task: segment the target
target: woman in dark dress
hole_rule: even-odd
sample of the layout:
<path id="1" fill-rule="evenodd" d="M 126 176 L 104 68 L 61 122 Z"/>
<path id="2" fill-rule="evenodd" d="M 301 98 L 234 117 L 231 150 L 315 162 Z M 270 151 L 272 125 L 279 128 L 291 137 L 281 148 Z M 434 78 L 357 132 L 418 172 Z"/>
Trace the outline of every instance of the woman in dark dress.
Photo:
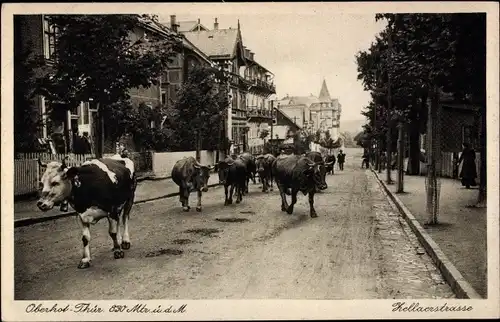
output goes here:
<path id="1" fill-rule="evenodd" d="M 462 185 L 468 189 L 472 186 L 476 186 L 477 173 L 475 160 L 476 156 L 474 149 L 472 149 L 468 143 L 464 143 L 463 146 L 464 148 L 460 157 L 458 161 L 458 166 L 463 160 L 462 168 L 460 172 L 460 176 Z"/>

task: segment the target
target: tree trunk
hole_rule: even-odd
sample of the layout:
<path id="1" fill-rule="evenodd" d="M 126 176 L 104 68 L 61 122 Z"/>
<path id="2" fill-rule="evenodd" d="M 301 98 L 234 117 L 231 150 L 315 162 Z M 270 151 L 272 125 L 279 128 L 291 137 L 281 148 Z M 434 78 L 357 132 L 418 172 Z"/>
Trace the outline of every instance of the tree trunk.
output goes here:
<path id="1" fill-rule="evenodd" d="M 439 115 L 438 111 L 439 105 L 439 99 L 437 91 L 437 86 L 433 85 L 433 90 L 430 96 L 430 104 L 428 104 L 428 109 L 429 109 L 427 121 L 427 156 L 428 154 L 427 163 L 427 208 L 428 220 L 426 224 L 433 225 L 438 223 L 439 201 L 438 172 L 437 166 L 439 165 L 439 161 L 440 155 L 438 147 L 439 143 L 439 124 L 438 119 Z"/>
<path id="2" fill-rule="evenodd" d="M 404 125 L 401 121 L 398 125 L 398 134 L 397 147 L 398 153 L 397 158 L 398 156 L 397 163 L 398 170 L 397 185 L 397 193 L 401 193 L 404 192 L 404 154 L 405 150 L 404 131 Z"/>
<path id="3" fill-rule="evenodd" d="M 386 179 L 387 184 L 392 184 L 393 182 L 391 176 L 392 155 L 392 135 L 391 126 L 389 125 L 387 129 L 387 149 L 386 176 L 387 174 Z"/>
<path id="4" fill-rule="evenodd" d="M 409 164 L 408 175 L 419 175 L 420 173 L 420 127 L 417 121 L 412 120 L 409 125 Z"/>
<path id="5" fill-rule="evenodd" d="M 202 139 L 201 135 L 201 131 L 197 131 L 196 138 L 196 159 L 199 163 L 201 159 L 201 143 Z"/>
<path id="6" fill-rule="evenodd" d="M 487 153 L 486 130 L 486 111 L 484 107 L 481 113 L 480 136 L 480 173 L 479 190 L 477 202 L 475 206 L 478 207 L 487 207 L 487 170 L 486 166 L 487 162 Z"/>
<path id="7" fill-rule="evenodd" d="M 101 158 L 103 157 L 104 149 L 104 120 L 102 108 L 100 103 L 97 103 L 96 132 L 96 158 Z"/>

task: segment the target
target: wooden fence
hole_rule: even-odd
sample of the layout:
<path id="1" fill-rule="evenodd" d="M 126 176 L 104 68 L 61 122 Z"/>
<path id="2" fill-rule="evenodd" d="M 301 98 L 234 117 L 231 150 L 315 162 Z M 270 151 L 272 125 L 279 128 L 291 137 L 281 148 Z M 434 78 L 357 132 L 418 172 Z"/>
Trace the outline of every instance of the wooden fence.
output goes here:
<path id="1" fill-rule="evenodd" d="M 453 168 L 454 170 L 453 154 L 450 152 L 442 152 L 441 165 L 441 177 L 453 178 Z M 480 161 L 481 163 L 480 153 L 476 153 L 476 162 L 477 178 L 478 182 L 480 178 Z M 420 175 L 427 175 L 427 167 L 425 163 L 421 163 L 420 170 Z M 457 175 L 459 174 L 462 166 L 462 163 L 458 169 Z"/>
<path id="2" fill-rule="evenodd" d="M 90 154 L 80 155 L 82 154 L 67 154 L 33 153 L 19 153 L 15 155 L 14 166 L 14 196 L 26 195 L 36 193 L 38 190 L 39 184 L 43 171 L 38 164 L 38 159 L 45 163 L 52 161 L 57 161 L 61 162 L 66 156 L 70 156 L 66 161 L 67 166 L 78 166 L 86 161 L 95 157 L 94 155 Z M 136 173 L 143 174 L 152 172 L 152 152 L 129 152 L 129 158 L 134 162 Z M 105 157 L 113 155 L 111 154 L 104 154 Z"/>

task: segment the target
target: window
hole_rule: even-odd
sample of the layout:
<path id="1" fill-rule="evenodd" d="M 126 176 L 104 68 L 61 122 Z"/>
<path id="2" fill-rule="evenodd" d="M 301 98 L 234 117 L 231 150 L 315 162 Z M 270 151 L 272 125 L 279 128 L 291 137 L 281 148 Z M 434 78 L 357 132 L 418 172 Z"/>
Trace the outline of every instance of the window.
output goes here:
<path id="1" fill-rule="evenodd" d="M 168 91 L 169 102 L 175 102 L 177 99 L 177 89 L 178 89 L 177 85 L 173 84 L 170 84 L 168 87 L 169 93 Z"/>
<path id="2" fill-rule="evenodd" d="M 83 124 L 85 124 L 85 125 L 90 123 L 89 120 L 89 107 L 88 103 L 86 103 L 82 105 L 83 113 Z"/>
<path id="3" fill-rule="evenodd" d="M 237 109 L 238 107 L 237 103 L 238 98 L 235 92 L 234 94 L 233 92 L 232 97 L 232 108 Z"/>
<path id="4" fill-rule="evenodd" d="M 47 16 L 44 16 L 43 22 L 44 36 L 44 55 L 46 59 L 55 59 L 55 50 L 57 43 L 57 28 L 52 24 L 50 22 Z"/>
<path id="5" fill-rule="evenodd" d="M 171 83 L 179 83 L 180 81 L 180 75 L 181 71 L 177 70 L 171 70 L 173 71 L 168 71 L 169 79 L 167 80 Z"/>
<path id="6" fill-rule="evenodd" d="M 81 125 L 87 125 L 90 123 L 89 118 L 89 103 L 83 103 L 78 106 L 78 114 L 77 112 L 78 118 L 78 124 Z"/>

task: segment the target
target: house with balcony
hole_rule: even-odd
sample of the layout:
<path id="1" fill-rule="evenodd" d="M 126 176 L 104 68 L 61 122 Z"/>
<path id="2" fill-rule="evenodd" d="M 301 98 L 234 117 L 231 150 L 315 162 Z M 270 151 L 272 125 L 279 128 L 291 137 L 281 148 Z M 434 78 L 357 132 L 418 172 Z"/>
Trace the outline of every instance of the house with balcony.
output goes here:
<path id="1" fill-rule="evenodd" d="M 208 56 L 213 63 L 222 67 L 231 77 L 228 86 L 231 103 L 227 118 L 227 135 L 237 153 L 249 150 L 256 153 L 263 148 L 263 141 L 259 137 L 261 131 L 268 128 L 272 121 L 268 97 L 275 92 L 275 87 L 272 82 L 272 74 L 255 60 L 255 56 L 243 43 L 239 21 L 237 28 L 220 29 L 216 17 L 211 31 L 198 22 L 180 22 L 184 29 L 181 33 L 193 44 Z"/>
<path id="2" fill-rule="evenodd" d="M 64 115 L 54 115 L 49 119 L 47 113 L 49 104 L 43 96 L 36 96 L 34 115 L 43 122 L 39 135 L 39 141 L 45 149 L 45 143 L 61 147 L 52 152 L 63 153 L 72 152 L 64 147 L 71 147 L 71 141 L 75 133 L 83 134 L 87 132 L 92 142 L 96 142 L 95 135 L 95 119 L 97 110 L 95 105 L 92 101 L 84 102 Z M 160 84 L 145 88 L 132 88 L 129 92 L 131 103 L 137 107 L 142 103 L 151 108 L 161 105 L 169 105 L 175 102 L 177 93 L 191 66 L 198 64 L 210 64 L 208 57 L 185 38 L 182 38 L 182 49 L 174 59 L 162 76 Z M 34 55 L 43 55 L 48 63 L 56 59 L 54 55 L 57 44 L 57 30 L 50 25 L 46 15 L 15 15 L 14 20 L 14 54 L 30 49 Z M 147 21 L 141 22 L 130 35 L 132 43 L 139 41 L 147 41 L 148 35 L 154 34 L 159 35 L 167 35 L 171 33 L 178 33 L 178 26 L 175 20 L 175 16 L 172 16 L 171 26 L 165 26 L 157 22 Z M 104 153 L 115 151 L 115 142 L 105 141 Z M 136 150 L 140 147 L 134 147 L 131 138 L 123 138 L 129 150 Z M 161 126 L 162 120 L 151 121 L 151 126 Z M 59 142 L 63 140 L 62 144 L 53 144 Z"/>
<path id="3" fill-rule="evenodd" d="M 281 109 L 282 109 L 289 115 L 297 118 L 299 125 L 309 132 L 314 133 L 320 129 L 322 132 L 329 131 L 332 138 L 335 140 L 339 138 L 339 132 L 340 120 L 342 109 L 338 99 L 331 97 L 326 84 L 326 80 L 323 80 L 319 95 L 315 97 L 312 93 L 310 96 L 287 96 L 278 101 Z"/>

